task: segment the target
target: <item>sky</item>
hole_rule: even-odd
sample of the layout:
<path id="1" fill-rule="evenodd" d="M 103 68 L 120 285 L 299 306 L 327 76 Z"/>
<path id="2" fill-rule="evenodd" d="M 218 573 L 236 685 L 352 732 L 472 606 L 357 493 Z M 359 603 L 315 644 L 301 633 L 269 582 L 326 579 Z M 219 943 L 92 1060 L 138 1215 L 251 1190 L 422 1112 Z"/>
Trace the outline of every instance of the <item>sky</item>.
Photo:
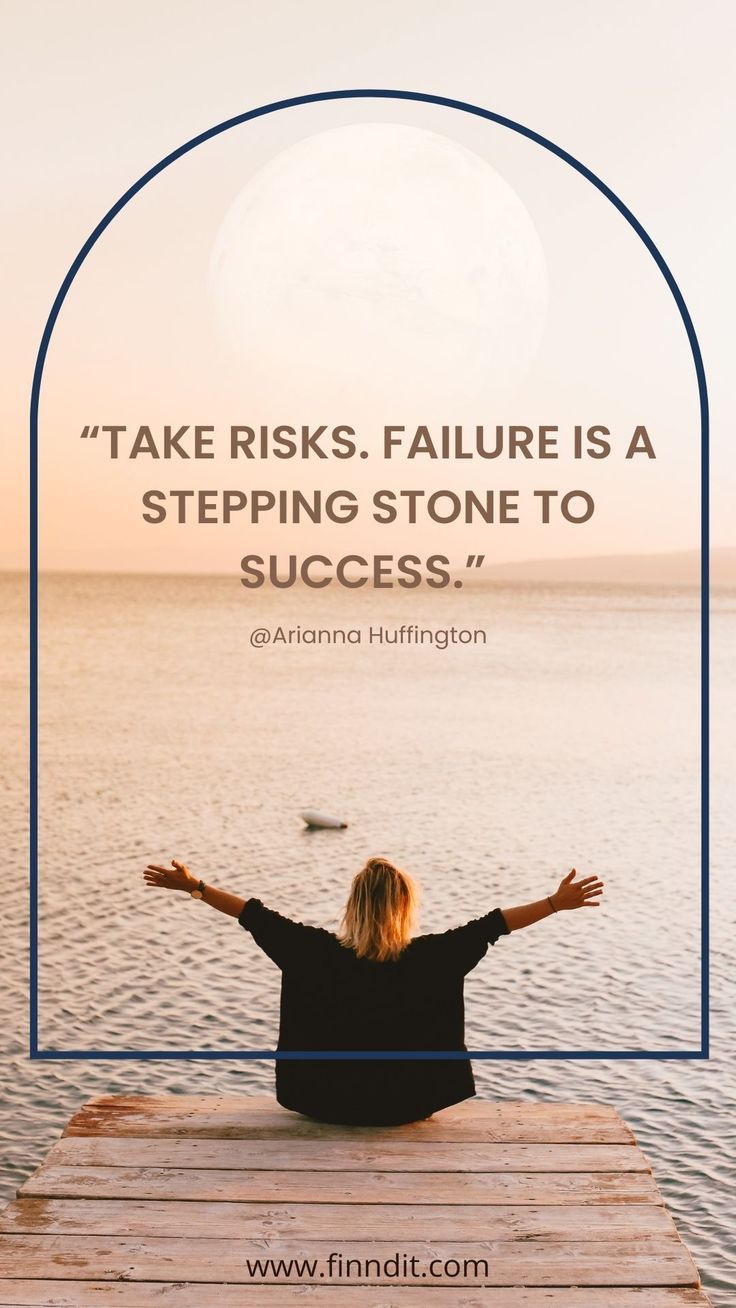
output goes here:
<path id="1" fill-rule="evenodd" d="M 690 549 L 698 542 L 698 412 L 692 360 L 670 294 L 647 252 L 611 205 L 564 163 L 508 129 L 438 106 L 358 99 L 270 114 L 201 146 L 147 187 L 104 234 L 71 289 L 51 345 L 40 402 L 40 562 L 47 568 L 228 572 L 245 550 L 373 549 L 462 552 L 483 549 L 488 561 Z M 476 103 L 537 130 L 584 162 L 620 195 L 655 239 L 686 297 L 704 352 L 714 413 L 713 541 L 731 546 L 732 457 L 724 438 L 730 412 L 728 273 L 721 267 L 733 182 L 722 162 L 730 143 L 727 5 L 670 4 L 648 3 L 607 8 L 582 4 L 377 4 L 363 11 L 322 1 L 308 8 L 289 4 L 132 4 L 114 18 L 87 2 L 39 8 L 7 7 L 13 60 L 2 79 L 11 177 L 1 202 L 12 311 L 4 325 L 2 568 L 25 567 L 27 404 L 34 357 L 49 305 L 73 256 L 103 213 L 147 167 L 197 132 L 262 103 L 332 87 L 401 86 Z M 354 491 L 362 508 L 354 524 L 290 525 L 264 520 L 256 529 L 243 512 L 229 526 L 143 522 L 141 496 L 151 489 Z M 481 462 L 381 459 L 381 432 L 398 418 L 410 430 L 451 424 L 558 425 L 561 459 Z M 373 493 L 388 488 L 485 492 L 513 488 L 521 500 L 518 524 L 422 522 L 375 527 L 370 512 Z M 232 462 L 224 456 L 232 424 L 352 424 L 366 459 Z M 108 458 L 103 441 L 79 440 L 84 425 L 113 422 L 130 428 L 212 424 L 220 458 L 186 463 Z M 587 523 L 540 522 L 534 490 L 586 488 L 596 509 Z M 613 453 L 604 461 L 571 459 L 574 424 L 609 426 Z M 631 432 L 645 422 L 658 458 L 623 458 Z"/>

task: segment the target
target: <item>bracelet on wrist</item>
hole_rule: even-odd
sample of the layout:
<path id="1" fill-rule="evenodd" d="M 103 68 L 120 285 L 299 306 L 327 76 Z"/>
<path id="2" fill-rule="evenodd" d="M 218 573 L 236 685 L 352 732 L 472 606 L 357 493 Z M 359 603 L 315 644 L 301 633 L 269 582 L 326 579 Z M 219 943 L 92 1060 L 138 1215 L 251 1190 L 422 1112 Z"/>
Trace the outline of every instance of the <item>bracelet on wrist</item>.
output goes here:
<path id="1" fill-rule="evenodd" d="M 556 913 L 558 910 L 554 904 L 554 903 L 551 896 L 547 896 L 548 904 L 549 902 L 551 909 L 552 907 L 552 911 Z"/>

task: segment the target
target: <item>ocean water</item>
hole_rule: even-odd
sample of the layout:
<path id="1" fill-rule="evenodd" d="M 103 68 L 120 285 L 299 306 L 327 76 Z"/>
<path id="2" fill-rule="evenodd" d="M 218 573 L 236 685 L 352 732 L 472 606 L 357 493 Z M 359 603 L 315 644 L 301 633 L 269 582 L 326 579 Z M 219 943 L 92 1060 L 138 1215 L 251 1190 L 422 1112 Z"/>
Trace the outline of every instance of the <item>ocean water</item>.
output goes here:
<path id="1" fill-rule="evenodd" d="M 733 1222 L 733 898 L 729 893 L 727 805 L 733 768 L 734 698 L 731 685 L 736 593 L 722 589 L 713 597 L 714 795 L 712 1050 L 710 1061 L 611 1060 L 610 1051 L 689 1051 L 700 1044 L 699 597 L 691 588 L 477 585 L 443 593 L 269 591 L 255 597 L 229 578 L 45 576 L 40 588 L 40 906 L 39 1027 L 41 1048 L 52 1050 L 270 1050 L 276 1044 L 279 974 L 238 925 L 184 896 L 144 888 L 145 862 L 181 858 L 207 880 L 308 922 L 336 927 L 350 878 L 369 854 L 384 853 L 418 876 L 423 892 L 420 930 L 439 930 L 487 911 L 549 894 L 571 866 L 607 882 L 603 907 L 555 917 L 500 941 L 467 981 L 468 1048 L 482 1052 L 595 1050 L 594 1061 L 492 1059 L 474 1063 L 478 1093 L 489 1098 L 589 1100 L 613 1103 L 634 1129 L 716 1305 L 736 1304 Z M 29 1062 L 27 1054 L 27 925 L 25 800 L 26 580 L 0 577 L 8 652 L 2 688 L 3 829 L 13 877 L 6 889 L 5 969 L 7 1050 L 3 1064 L 3 1193 L 10 1197 L 84 1098 L 103 1092 L 255 1092 L 271 1088 L 273 1064 L 267 1060 Z M 335 812 L 350 823 L 346 831 L 307 832 L 298 815 L 307 806 Z M 476 634 L 465 644 L 416 643 L 417 630 L 437 633 L 454 627 Z M 346 642 L 308 644 L 310 630 L 359 633 Z M 254 649 L 251 632 L 267 628 L 272 643 Z"/>

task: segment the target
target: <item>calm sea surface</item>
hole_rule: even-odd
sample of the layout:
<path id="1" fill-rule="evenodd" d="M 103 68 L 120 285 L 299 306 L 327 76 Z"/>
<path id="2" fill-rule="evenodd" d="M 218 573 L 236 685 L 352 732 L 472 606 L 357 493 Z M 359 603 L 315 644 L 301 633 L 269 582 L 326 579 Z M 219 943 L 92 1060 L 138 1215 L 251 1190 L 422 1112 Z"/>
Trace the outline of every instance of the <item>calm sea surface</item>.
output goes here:
<path id="1" fill-rule="evenodd" d="M 594 1061 L 477 1061 L 478 1094 L 490 1098 L 603 1101 L 614 1104 L 634 1129 L 717 1305 L 736 1304 L 736 1240 L 733 1229 L 734 1009 L 731 987 L 734 912 L 726 830 L 735 738 L 732 678 L 736 592 L 719 591 L 714 599 L 714 834 L 713 1055 L 710 1061 L 610 1060 L 605 1051 L 697 1050 L 700 1040 L 699 606 L 695 591 L 675 588 L 474 585 L 448 594 L 273 592 L 255 596 L 227 578 L 46 577 L 40 601 L 40 1043 L 49 1050 L 269 1050 L 276 1044 L 279 973 L 237 925 L 183 896 L 143 889 L 144 863 L 180 857 L 207 880 L 314 924 L 335 927 L 350 878 L 368 854 L 384 853 L 418 876 L 423 888 L 421 930 L 443 929 L 489 910 L 547 895 L 572 865 L 607 881 L 602 909 L 562 915 L 498 942 L 467 983 L 467 1042 L 473 1051 L 601 1050 Z M 5 575 L 0 582 L 8 650 L 2 687 L 3 829 L 12 878 L 5 883 L 5 948 L 4 1193 L 10 1197 L 84 1098 L 101 1093 L 266 1091 L 272 1084 L 270 1061 L 29 1062 L 27 1055 L 27 927 L 25 798 L 26 604 L 24 579 Z M 436 644 L 369 644 L 370 628 L 392 633 L 403 625 L 436 631 L 454 627 L 485 632 L 485 641 L 439 650 Z M 249 644 L 253 628 L 361 632 L 360 644 Z M 307 833 L 298 815 L 306 806 L 333 811 L 351 823 L 346 831 Z"/>

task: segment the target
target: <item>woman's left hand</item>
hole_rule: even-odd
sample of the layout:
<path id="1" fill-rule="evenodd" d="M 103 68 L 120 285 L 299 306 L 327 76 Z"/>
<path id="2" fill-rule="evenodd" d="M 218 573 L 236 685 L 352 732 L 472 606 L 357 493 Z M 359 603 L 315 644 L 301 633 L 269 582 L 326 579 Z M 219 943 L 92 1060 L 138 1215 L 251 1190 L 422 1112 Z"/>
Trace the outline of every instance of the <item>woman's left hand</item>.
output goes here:
<path id="1" fill-rule="evenodd" d="M 192 875 L 184 863 L 176 859 L 171 859 L 171 868 L 151 864 L 147 866 L 143 874 L 146 884 L 151 887 L 189 892 L 197 886 L 198 882 L 197 878 Z"/>

